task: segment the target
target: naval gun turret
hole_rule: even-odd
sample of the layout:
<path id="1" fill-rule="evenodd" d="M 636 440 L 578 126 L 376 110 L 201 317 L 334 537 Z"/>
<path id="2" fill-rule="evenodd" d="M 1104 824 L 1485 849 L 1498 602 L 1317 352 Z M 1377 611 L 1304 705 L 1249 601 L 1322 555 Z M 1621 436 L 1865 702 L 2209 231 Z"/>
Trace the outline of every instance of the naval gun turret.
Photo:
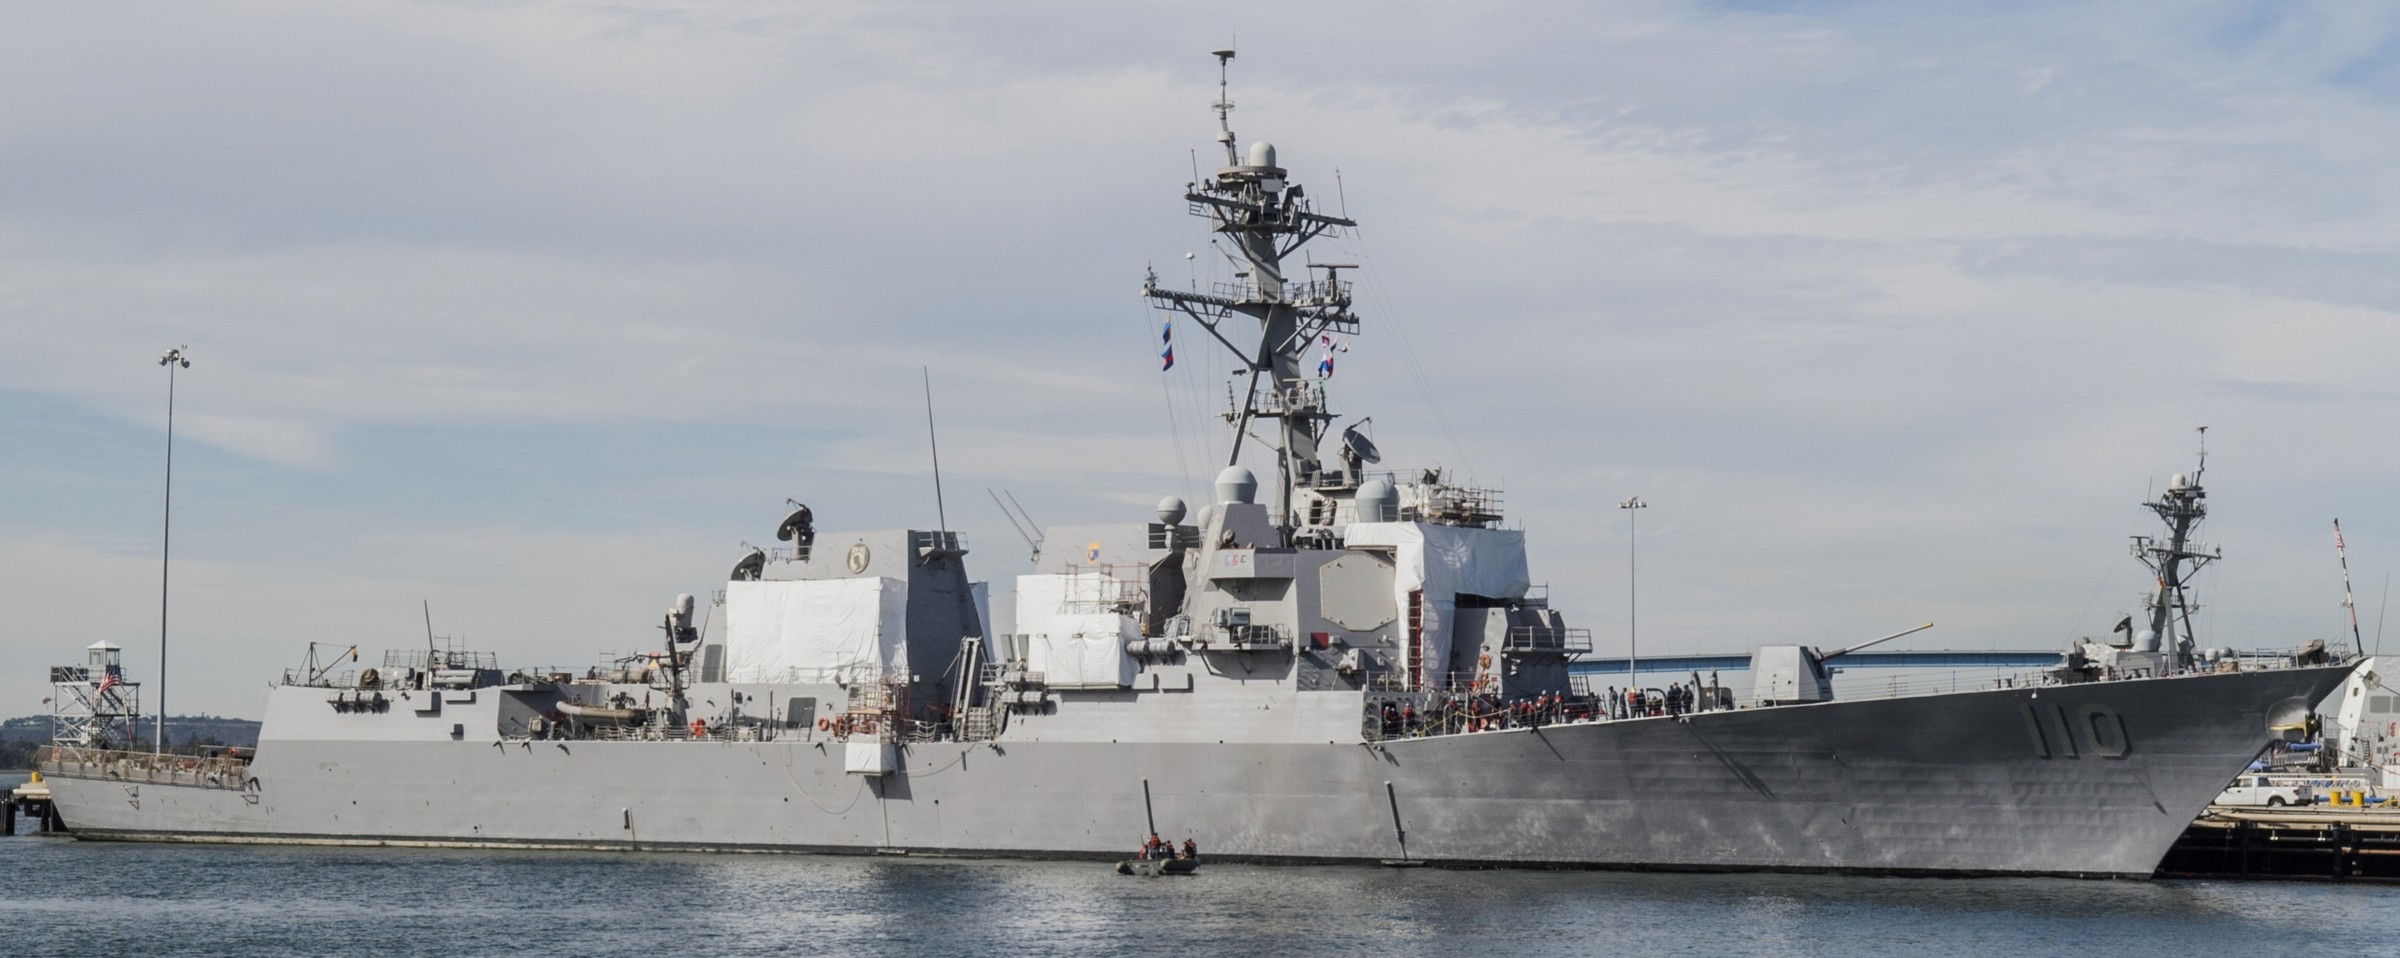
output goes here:
<path id="1" fill-rule="evenodd" d="M 1834 697 L 1830 685 L 1832 670 L 1828 664 L 1837 658 L 1933 627 L 1934 623 L 1927 623 L 1866 642 L 1829 652 L 1813 647 L 1797 645 L 1763 645 L 1754 650 L 1752 661 L 1755 704 L 1762 706 L 1801 704 L 1831 701 Z"/>

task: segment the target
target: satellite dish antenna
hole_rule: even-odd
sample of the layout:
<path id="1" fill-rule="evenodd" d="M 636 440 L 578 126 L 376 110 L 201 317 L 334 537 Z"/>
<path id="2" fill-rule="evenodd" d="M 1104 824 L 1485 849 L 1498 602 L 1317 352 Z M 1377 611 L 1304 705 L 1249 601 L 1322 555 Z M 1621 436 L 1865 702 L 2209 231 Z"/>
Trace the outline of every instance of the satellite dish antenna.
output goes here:
<path id="1" fill-rule="evenodd" d="M 787 504 L 795 509 L 777 526 L 776 535 L 778 540 L 794 543 L 800 558 L 805 561 L 807 551 L 814 541 L 813 514 L 809 507 L 787 499 Z"/>
<path id="2" fill-rule="evenodd" d="M 766 558 L 765 552 L 754 547 L 737 563 L 729 574 L 732 581 L 756 581 L 762 579 Z"/>
<path id="3" fill-rule="evenodd" d="M 1371 439 L 1360 433 L 1359 428 L 1372 421 L 1371 416 L 1345 429 L 1342 438 L 1346 454 L 1357 461 L 1369 464 L 1380 463 L 1380 452 Z"/>

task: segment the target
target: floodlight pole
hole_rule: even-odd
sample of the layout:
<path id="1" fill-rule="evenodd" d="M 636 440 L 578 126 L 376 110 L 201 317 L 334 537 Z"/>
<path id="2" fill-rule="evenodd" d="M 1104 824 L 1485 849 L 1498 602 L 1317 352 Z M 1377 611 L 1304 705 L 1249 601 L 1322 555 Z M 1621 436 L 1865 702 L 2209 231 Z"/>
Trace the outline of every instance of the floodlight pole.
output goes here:
<path id="1" fill-rule="evenodd" d="M 1638 692 L 1638 650 L 1637 581 L 1637 555 L 1638 511 L 1648 506 L 1636 495 L 1620 503 L 1620 508 L 1627 512 L 1629 524 L 1628 607 L 1629 685 Z"/>
<path id="2" fill-rule="evenodd" d="M 175 373 L 178 368 L 189 368 L 190 362 L 182 355 L 183 346 L 168 351 L 158 362 L 170 372 L 167 412 L 165 487 L 162 515 L 161 627 L 160 650 L 160 669 L 154 704 L 155 709 L 154 752 L 164 753 L 165 691 L 167 664 L 169 558 L 171 551 L 172 458 Z"/>

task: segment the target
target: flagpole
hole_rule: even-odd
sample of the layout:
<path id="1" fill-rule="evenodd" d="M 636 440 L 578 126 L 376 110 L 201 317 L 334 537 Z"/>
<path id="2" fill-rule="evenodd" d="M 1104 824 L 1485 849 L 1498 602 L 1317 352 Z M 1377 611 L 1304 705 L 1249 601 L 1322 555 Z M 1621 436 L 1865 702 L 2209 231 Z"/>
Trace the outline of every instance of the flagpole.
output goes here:
<path id="1" fill-rule="evenodd" d="M 1637 604 L 1638 514 L 1634 510 L 1646 508 L 1647 504 L 1637 495 L 1620 503 L 1620 508 L 1626 511 L 1629 523 L 1628 548 L 1628 677 L 1632 688 L 1638 692 L 1638 623 Z"/>

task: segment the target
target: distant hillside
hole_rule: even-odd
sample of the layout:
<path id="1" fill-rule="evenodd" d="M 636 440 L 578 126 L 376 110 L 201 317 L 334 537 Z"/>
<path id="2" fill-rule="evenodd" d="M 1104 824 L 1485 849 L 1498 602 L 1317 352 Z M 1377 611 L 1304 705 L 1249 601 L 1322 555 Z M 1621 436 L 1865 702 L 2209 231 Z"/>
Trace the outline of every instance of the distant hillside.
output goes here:
<path id="1" fill-rule="evenodd" d="M 260 725 L 258 721 L 202 715 L 198 716 L 170 716 L 165 724 L 169 747 L 255 746 Z M 32 767 L 34 749 L 52 739 L 52 718 L 46 714 L 0 720 L 0 769 L 20 769 Z M 146 723 L 140 743 L 145 750 L 151 741 Z"/>

